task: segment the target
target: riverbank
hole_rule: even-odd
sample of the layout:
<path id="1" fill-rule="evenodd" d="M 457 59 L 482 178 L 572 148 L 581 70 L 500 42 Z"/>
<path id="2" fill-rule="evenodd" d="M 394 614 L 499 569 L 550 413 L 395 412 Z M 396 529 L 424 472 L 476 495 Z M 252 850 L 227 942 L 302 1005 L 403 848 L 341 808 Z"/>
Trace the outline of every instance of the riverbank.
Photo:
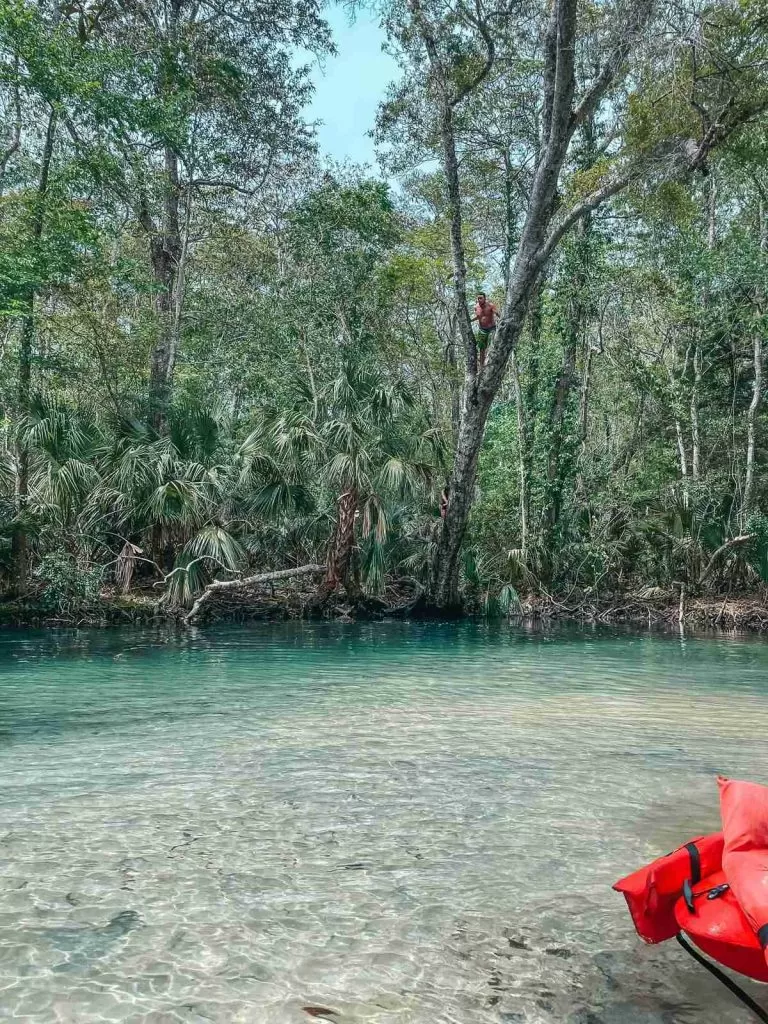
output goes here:
<path id="1" fill-rule="evenodd" d="M 734 595 L 689 596 L 659 589 L 603 596 L 571 592 L 559 595 L 536 593 L 522 596 L 506 617 L 515 624 L 568 622 L 586 624 L 620 624 L 668 629 L 681 628 L 730 631 L 768 632 L 768 593 L 754 592 Z M 355 604 L 340 596 L 319 607 L 314 600 L 316 592 L 299 578 L 216 594 L 194 621 L 194 625 L 316 618 L 346 621 L 400 618 L 436 618 L 434 611 L 425 607 L 411 585 L 391 585 L 381 598 L 365 598 Z M 42 593 L 24 599 L 0 601 L 0 626 L 100 627 L 157 623 L 187 624 L 188 609 L 172 608 L 161 600 L 153 587 L 145 587 L 126 594 L 113 590 L 104 590 L 97 602 L 53 611 L 45 605 Z M 467 607 L 464 619 L 488 617 L 479 601 Z"/>
<path id="2" fill-rule="evenodd" d="M 630 594 L 614 595 L 598 601 L 588 598 L 574 599 L 573 595 L 567 598 L 558 599 L 550 595 L 530 595 L 521 602 L 519 610 L 512 618 L 518 621 L 543 620 L 606 624 L 646 625 L 664 629 L 713 629 L 728 631 L 768 632 L 768 595 L 757 592 L 732 596 L 690 597 L 680 599 L 680 595 L 663 594 L 648 596 Z"/>

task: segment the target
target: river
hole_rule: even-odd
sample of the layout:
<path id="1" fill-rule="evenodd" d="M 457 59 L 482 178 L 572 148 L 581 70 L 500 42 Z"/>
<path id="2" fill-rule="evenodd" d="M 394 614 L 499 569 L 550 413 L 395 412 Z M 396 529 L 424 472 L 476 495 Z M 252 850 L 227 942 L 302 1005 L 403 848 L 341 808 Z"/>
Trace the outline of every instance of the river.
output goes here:
<path id="1" fill-rule="evenodd" d="M 293 623 L 172 633 L 147 631 L 7 632 L 0 634 L 0 1020 L 29 1022 L 209 1022 L 387 1024 L 748 1024 L 750 1016 L 673 943 L 647 948 L 637 939 L 612 881 L 648 859 L 718 825 L 716 773 L 768 782 L 768 643 L 748 638 L 701 638 L 560 630 L 546 633 L 473 625 Z"/>

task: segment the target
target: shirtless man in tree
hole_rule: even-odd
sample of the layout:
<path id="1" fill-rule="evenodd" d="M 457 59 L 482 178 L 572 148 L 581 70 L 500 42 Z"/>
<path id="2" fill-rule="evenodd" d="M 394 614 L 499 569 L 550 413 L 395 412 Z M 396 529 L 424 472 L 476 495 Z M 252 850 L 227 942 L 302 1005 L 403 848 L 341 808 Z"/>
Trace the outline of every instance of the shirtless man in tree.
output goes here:
<path id="1" fill-rule="evenodd" d="M 492 334 L 496 331 L 498 311 L 494 304 L 488 301 L 485 292 L 477 294 L 477 302 L 475 308 L 475 314 L 471 322 L 478 321 L 477 347 L 480 367 L 484 367 L 486 351 L 490 343 Z"/>

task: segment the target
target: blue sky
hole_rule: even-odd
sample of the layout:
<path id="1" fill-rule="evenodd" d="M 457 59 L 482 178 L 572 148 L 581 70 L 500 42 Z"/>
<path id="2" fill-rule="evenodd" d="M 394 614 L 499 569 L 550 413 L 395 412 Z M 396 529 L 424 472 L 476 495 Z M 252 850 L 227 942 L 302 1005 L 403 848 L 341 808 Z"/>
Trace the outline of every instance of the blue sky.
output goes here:
<path id="1" fill-rule="evenodd" d="M 308 113 L 309 119 L 320 121 L 317 131 L 321 152 L 338 161 L 348 160 L 376 166 L 373 140 L 366 135 L 373 128 L 378 104 L 384 97 L 388 83 L 397 77 L 397 66 L 392 58 L 381 51 L 385 36 L 371 12 L 361 12 L 352 23 L 345 9 L 334 4 L 326 13 L 339 54 L 327 60 L 323 69 L 315 68 L 312 75 L 316 90 Z"/>

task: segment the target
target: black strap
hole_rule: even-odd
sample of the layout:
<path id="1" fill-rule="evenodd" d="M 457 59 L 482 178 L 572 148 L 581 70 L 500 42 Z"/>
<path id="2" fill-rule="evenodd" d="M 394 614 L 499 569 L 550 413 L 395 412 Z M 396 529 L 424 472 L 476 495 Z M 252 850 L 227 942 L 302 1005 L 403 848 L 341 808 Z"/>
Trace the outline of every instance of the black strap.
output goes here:
<path id="1" fill-rule="evenodd" d="M 757 936 L 762 948 L 765 949 L 768 944 L 768 924 L 764 924 L 757 932 Z"/>
<path id="2" fill-rule="evenodd" d="M 701 860 L 699 851 L 694 841 L 684 845 L 689 854 L 691 869 L 691 884 L 696 886 L 701 880 Z"/>
<path id="3" fill-rule="evenodd" d="M 699 963 L 712 974 L 727 988 L 764 1024 L 768 1024 L 768 1013 L 735 982 L 701 954 L 688 942 L 683 937 L 683 933 L 678 933 L 676 937 L 680 945 Z"/>

